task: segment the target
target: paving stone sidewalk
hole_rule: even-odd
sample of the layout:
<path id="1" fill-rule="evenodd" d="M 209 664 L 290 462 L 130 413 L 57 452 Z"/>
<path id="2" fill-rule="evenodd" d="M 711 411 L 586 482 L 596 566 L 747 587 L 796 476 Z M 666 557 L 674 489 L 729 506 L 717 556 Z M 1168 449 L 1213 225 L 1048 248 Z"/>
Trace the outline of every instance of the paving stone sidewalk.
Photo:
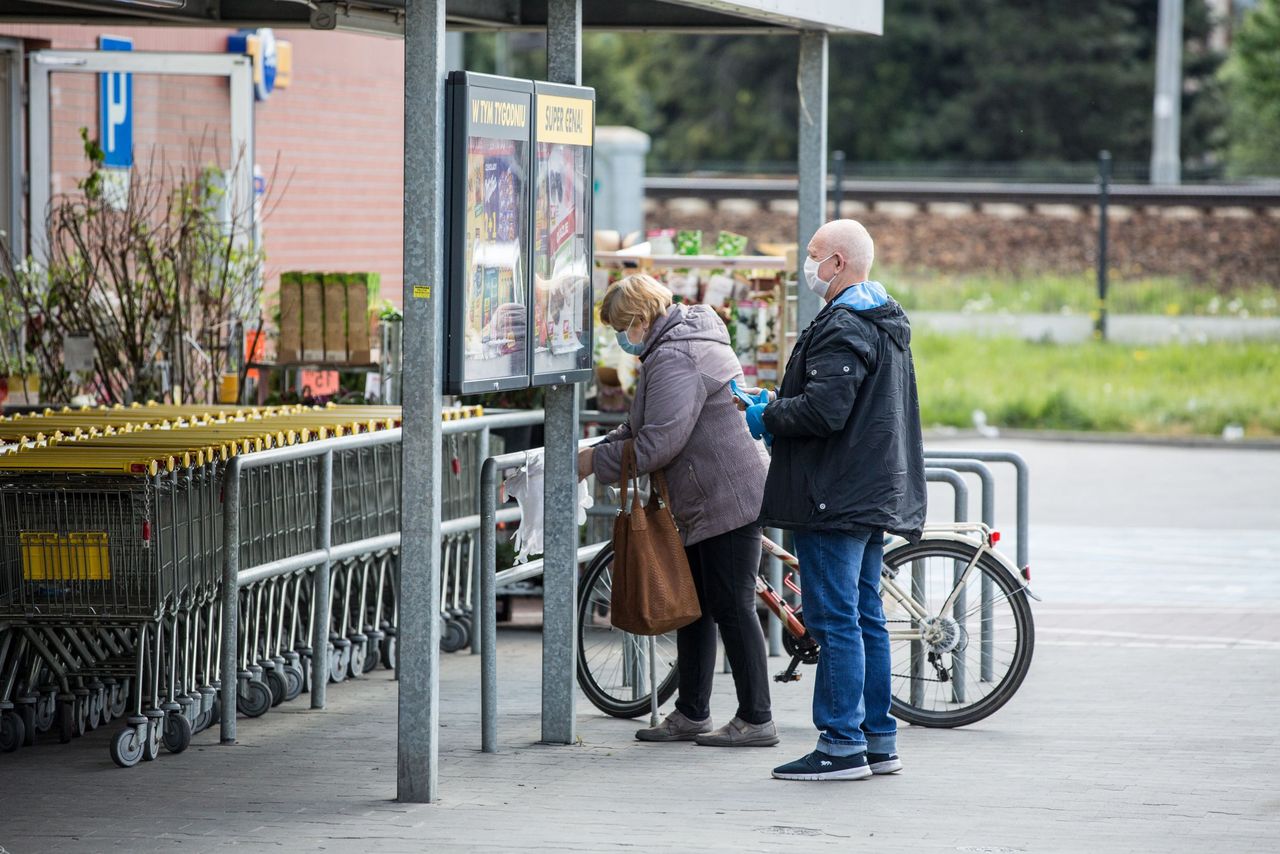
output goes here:
<path id="1" fill-rule="evenodd" d="M 194 852 L 236 850 L 286 852 L 564 851 L 1173 852 L 1280 852 L 1280 526 L 1275 525 L 1280 454 L 1021 444 L 1033 470 L 1033 581 L 1045 601 L 1036 606 L 1037 648 L 1028 680 L 1011 703 L 991 718 L 960 731 L 903 727 L 899 743 L 906 769 L 900 776 L 845 783 L 788 783 L 769 779 L 770 768 L 812 749 L 810 668 L 804 682 L 773 687 L 782 744 L 778 748 L 731 750 L 635 742 L 636 722 L 608 719 L 580 700 L 576 746 L 539 746 L 540 637 L 535 628 L 509 628 L 500 632 L 500 753 L 479 753 L 478 657 L 460 653 L 442 657 L 441 800 L 432 806 L 395 803 L 396 683 L 384 672 L 329 688 L 330 708 L 317 714 L 298 701 L 240 725 L 238 746 L 217 746 L 216 731 L 202 732 L 188 752 L 120 771 L 107 758 L 108 727 L 65 746 L 47 742 L 0 758 L 0 852 Z M 712 711 L 721 721 L 734 707 L 731 677 L 718 675 Z"/>
<path id="2" fill-rule="evenodd" d="M 631 739 L 637 723 L 609 719 L 580 703 L 578 746 L 538 746 L 538 633 L 512 629 L 501 634 L 501 751 L 495 756 L 478 752 L 478 659 L 464 654 L 445 658 L 441 801 L 429 807 L 394 802 L 396 685 L 385 673 L 330 688 L 331 709 L 318 714 L 293 703 L 240 726 L 241 744 L 218 747 L 214 731 L 202 733 L 188 752 L 123 772 L 109 763 L 103 730 L 65 746 L 45 744 L 0 759 L 0 846 L 12 854 L 39 852 L 268 850 L 272 851 L 409 852 L 470 849 L 584 851 L 819 850 L 1019 852 L 1277 851 L 1280 847 L 1280 738 L 1276 733 L 1278 658 L 1274 649 L 1174 649 L 1128 646 L 1095 636 L 1093 644 L 1059 643 L 1050 632 L 1039 645 L 1031 676 L 1011 705 L 983 723 L 958 731 L 904 727 L 900 739 L 906 770 L 900 776 L 848 783 L 806 784 L 770 780 L 769 768 L 811 748 L 808 683 L 778 686 L 773 694 L 783 742 L 773 749 L 720 750 L 689 745 L 644 745 Z M 733 709 L 730 677 L 718 676 L 713 710 L 720 718 Z"/>

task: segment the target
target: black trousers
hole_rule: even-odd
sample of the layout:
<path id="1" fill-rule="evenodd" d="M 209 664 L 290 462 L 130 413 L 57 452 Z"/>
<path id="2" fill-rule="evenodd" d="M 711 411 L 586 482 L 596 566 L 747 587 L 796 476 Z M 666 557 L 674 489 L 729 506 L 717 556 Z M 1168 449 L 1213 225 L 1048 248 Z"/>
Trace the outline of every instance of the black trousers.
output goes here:
<path id="1" fill-rule="evenodd" d="M 677 631 L 679 686 L 676 708 L 692 720 L 702 720 L 710 716 L 709 705 L 717 655 L 717 625 L 722 636 L 735 684 L 738 702 L 737 717 L 749 723 L 762 724 L 772 720 L 764 634 L 756 612 L 755 580 L 761 561 L 761 528 L 754 523 L 686 547 L 702 614 L 701 619 Z"/>

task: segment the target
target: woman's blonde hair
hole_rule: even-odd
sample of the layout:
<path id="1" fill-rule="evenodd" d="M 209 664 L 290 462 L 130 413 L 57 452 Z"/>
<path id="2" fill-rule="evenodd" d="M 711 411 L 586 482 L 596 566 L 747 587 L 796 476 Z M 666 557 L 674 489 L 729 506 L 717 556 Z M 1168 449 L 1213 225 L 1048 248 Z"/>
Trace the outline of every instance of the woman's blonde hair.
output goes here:
<path id="1" fill-rule="evenodd" d="M 603 296 L 600 308 L 601 321 L 617 329 L 627 329 L 636 322 L 649 323 L 664 315 L 673 303 L 673 293 L 665 286 L 648 274 L 638 273 L 626 277 L 610 285 Z"/>

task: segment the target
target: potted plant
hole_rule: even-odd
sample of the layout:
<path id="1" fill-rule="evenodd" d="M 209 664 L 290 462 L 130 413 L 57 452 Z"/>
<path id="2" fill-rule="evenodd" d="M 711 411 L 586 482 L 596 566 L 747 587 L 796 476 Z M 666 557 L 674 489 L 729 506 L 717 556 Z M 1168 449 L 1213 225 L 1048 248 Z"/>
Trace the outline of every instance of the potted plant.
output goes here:
<path id="1" fill-rule="evenodd" d="M 89 171 L 75 191 L 54 198 L 47 213 L 48 263 L 42 267 L 4 252 L 0 281 L 7 313 L 18 321 L 5 326 L 25 331 L 25 349 L 37 362 L 43 396 L 52 403 L 66 403 L 83 395 L 106 405 L 164 399 L 211 402 L 220 391 L 224 374 L 239 368 L 242 386 L 244 369 L 239 331 L 260 312 L 262 252 L 252 245 L 252 199 L 233 199 L 226 172 L 204 164 L 203 152 L 193 148 L 185 163 L 173 167 L 157 158 L 134 168 L 123 204 L 105 190 L 103 150 L 81 129 Z M 92 367 L 68 363 L 66 348 L 72 338 L 91 340 Z"/>

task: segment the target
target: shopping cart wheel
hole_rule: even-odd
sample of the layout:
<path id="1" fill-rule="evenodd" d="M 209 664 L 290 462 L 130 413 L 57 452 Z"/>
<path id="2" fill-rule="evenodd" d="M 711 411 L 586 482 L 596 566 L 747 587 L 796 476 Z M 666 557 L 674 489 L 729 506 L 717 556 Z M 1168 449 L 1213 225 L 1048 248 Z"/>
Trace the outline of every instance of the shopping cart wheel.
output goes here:
<path id="1" fill-rule="evenodd" d="M 22 719 L 16 712 L 9 708 L 0 713 L 0 752 L 9 753 L 16 751 L 25 741 L 26 728 Z"/>
<path id="2" fill-rule="evenodd" d="M 112 760 L 120 767 L 124 768 L 133 767 L 141 760 L 143 752 L 143 743 L 144 739 L 140 737 L 136 727 L 129 725 L 118 732 L 111 742 L 109 749 Z"/>
<path id="3" fill-rule="evenodd" d="M 112 718 L 119 718 L 123 716 L 127 705 L 129 681 L 125 680 L 123 683 L 112 686 L 112 690 L 110 702 L 110 711 Z"/>
<path id="4" fill-rule="evenodd" d="M 21 701 L 18 708 L 19 716 L 25 728 L 25 746 L 34 746 L 36 733 L 36 703 L 34 698 L 28 698 Z"/>
<path id="5" fill-rule="evenodd" d="M 53 727 L 56 716 L 56 696 L 52 691 L 41 696 L 36 705 L 36 727 L 38 732 L 42 733 L 47 732 Z"/>
<path id="6" fill-rule="evenodd" d="M 60 696 L 57 702 L 57 712 L 56 712 L 59 741 L 64 744 L 70 742 L 74 735 L 75 710 L 73 706 L 73 698 Z"/>
<path id="7" fill-rule="evenodd" d="M 286 683 L 286 689 L 285 700 L 290 701 L 295 699 L 301 694 L 305 681 L 305 677 L 300 666 L 296 663 L 287 663 L 283 669 L 283 673 Z"/>
<path id="8" fill-rule="evenodd" d="M 254 718 L 262 716 L 271 708 L 272 696 L 270 688 L 262 681 L 255 679 L 241 680 L 237 694 L 237 708 L 239 712 L 247 717 Z"/>
<path id="9" fill-rule="evenodd" d="M 448 619 L 442 628 L 440 646 L 443 651 L 449 653 L 457 652 L 466 646 L 468 638 L 465 628 L 456 620 Z"/>
<path id="10" fill-rule="evenodd" d="M 164 713 L 157 710 L 148 710 L 146 714 L 148 719 L 145 730 L 146 734 L 143 746 L 143 761 L 153 761 L 159 757 L 161 743 Z"/>
<path id="11" fill-rule="evenodd" d="M 372 673 L 377 667 L 381 660 L 381 641 L 370 636 L 369 647 L 364 659 L 363 673 L 366 674 Z"/>
<path id="12" fill-rule="evenodd" d="M 88 729 L 93 730 L 106 722 L 105 710 L 106 700 L 105 684 L 97 680 L 89 684 L 90 693 L 89 698 L 89 710 Z"/>
<path id="13" fill-rule="evenodd" d="M 94 693 L 82 699 L 82 704 L 84 709 L 85 729 L 88 733 L 96 730 L 100 723 L 101 708 L 99 704 L 97 695 Z"/>
<path id="14" fill-rule="evenodd" d="M 264 672 L 264 680 L 268 687 L 271 693 L 272 699 L 271 703 L 272 707 L 280 705 L 286 698 L 288 690 L 287 678 L 276 668 Z"/>
<path id="15" fill-rule="evenodd" d="M 387 631 L 384 627 L 386 634 L 384 641 L 380 644 L 382 663 L 384 667 L 389 670 L 394 670 L 396 663 L 396 653 L 397 649 L 396 640 L 396 635 L 394 630 Z"/>
<path id="16" fill-rule="evenodd" d="M 335 683 L 340 683 L 345 680 L 349 665 L 351 651 L 350 646 L 350 641 L 344 638 L 338 638 L 330 644 L 329 654 L 330 678 Z"/>
<path id="17" fill-rule="evenodd" d="M 352 678 L 358 678 L 368 671 L 365 666 L 367 655 L 366 645 L 364 640 L 353 640 L 350 651 L 349 674 Z"/>
<path id="18" fill-rule="evenodd" d="M 183 752 L 190 744 L 192 736 L 192 727 L 190 721 L 181 714 L 168 714 L 164 720 L 163 737 L 164 746 L 170 753 L 177 754 Z"/>

